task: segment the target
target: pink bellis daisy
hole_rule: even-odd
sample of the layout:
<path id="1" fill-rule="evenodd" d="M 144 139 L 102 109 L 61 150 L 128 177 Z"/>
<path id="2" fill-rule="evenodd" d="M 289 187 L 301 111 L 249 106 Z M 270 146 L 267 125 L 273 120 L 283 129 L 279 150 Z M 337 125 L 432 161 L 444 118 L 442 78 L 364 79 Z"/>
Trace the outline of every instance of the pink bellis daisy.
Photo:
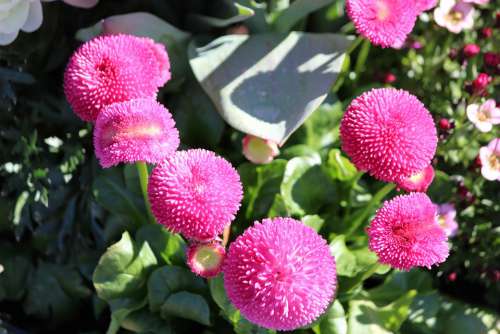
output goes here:
<path id="1" fill-rule="evenodd" d="M 416 7 L 417 9 L 417 13 L 418 15 L 425 11 L 429 10 L 437 6 L 438 0 L 415 0 Z"/>
<path id="2" fill-rule="evenodd" d="M 239 208 L 242 197 L 242 187 L 238 173 L 227 160 L 218 156 L 213 152 L 201 149 L 195 149 L 184 151 L 179 151 L 165 160 L 154 169 L 149 180 L 148 190 L 152 211 L 159 223 L 174 232 L 183 234 L 187 238 L 202 241 L 213 240 L 233 220 Z"/>
<path id="3" fill-rule="evenodd" d="M 413 30 L 417 16 L 417 9 L 414 1 L 400 0 L 346 0 L 346 10 L 348 15 L 353 22 L 359 34 L 369 39 L 371 43 L 384 47 L 390 47 L 402 41 L 406 40 L 407 35 Z"/>
<path id="4" fill-rule="evenodd" d="M 225 249 L 220 243 L 214 241 L 207 243 L 197 243 L 189 246 L 187 253 L 187 263 L 192 272 L 204 278 L 209 278 L 217 276 L 221 270 L 224 259 L 226 254 Z"/>
<path id="5" fill-rule="evenodd" d="M 396 182 L 409 177 L 427 167 L 434 155 L 437 144 L 437 138 L 436 129 L 432 117 L 425 107 L 416 97 L 405 91 L 391 88 L 382 88 L 369 91 L 354 99 L 347 109 L 341 122 L 340 133 L 343 149 L 358 169 L 363 171 L 367 171 L 373 176 L 381 180 L 389 182 Z"/>
<path id="6" fill-rule="evenodd" d="M 433 265 L 441 263 L 448 257 L 449 251 L 446 234 L 436 221 L 436 207 L 425 193 L 413 193 L 408 195 L 402 195 L 384 203 L 382 208 L 378 210 L 367 231 L 369 238 L 369 248 L 378 255 L 380 262 L 401 270 L 408 270 L 414 267 L 421 266 L 429 268 Z"/>
<path id="7" fill-rule="evenodd" d="M 434 168 L 430 165 L 421 171 L 414 174 L 407 178 L 401 180 L 397 182 L 397 186 L 405 191 L 410 192 L 426 192 L 433 180 L 435 175 Z"/>
<path id="8" fill-rule="evenodd" d="M 480 148 L 479 155 L 481 163 L 481 172 L 484 178 L 491 181 L 500 181 L 500 138 L 496 138 L 491 141 L 488 145 Z"/>
<path id="9" fill-rule="evenodd" d="M 153 97 L 161 86 L 170 78 L 168 57 L 164 47 L 150 39 L 128 35 L 99 36 L 84 44 L 74 53 L 69 62 L 64 77 L 64 91 L 69 102 L 74 111 L 82 120 L 94 122 L 102 108 L 112 103 L 126 101 L 137 98 Z"/>
<path id="10" fill-rule="evenodd" d="M 179 145 L 179 134 L 171 115 L 166 108 L 151 98 L 149 99 L 138 99 L 112 104 L 106 107 L 100 112 L 96 121 L 94 133 L 94 141 L 95 151 L 102 167 L 110 167 L 122 163 L 132 163 L 140 161 L 151 163 L 158 163 L 175 152 Z"/>
<path id="11" fill-rule="evenodd" d="M 450 203 L 445 203 L 437 206 L 437 214 L 436 218 L 437 222 L 441 227 L 444 231 L 448 237 L 453 237 L 457 232 L 458 228 L 458 224 L 456 220 L 456 211 L 454 205 Z"/>
<path id="12" fill-rule="evenodd" d="M 334 296 L 336 288 L 336 274 L 335 261 L 325 240 L 309 227 L 296 220 L 289 218 L 276 218 L 272 219 L 264 219 L 262 223 L 256 222 L 253 227 L 248 229 L 231 244 L 223 267 L 225 288 L 230 300 L 246 319 L 260 326 L 277 330 L 292 330 L 309 324 L 325 311 Z"/>

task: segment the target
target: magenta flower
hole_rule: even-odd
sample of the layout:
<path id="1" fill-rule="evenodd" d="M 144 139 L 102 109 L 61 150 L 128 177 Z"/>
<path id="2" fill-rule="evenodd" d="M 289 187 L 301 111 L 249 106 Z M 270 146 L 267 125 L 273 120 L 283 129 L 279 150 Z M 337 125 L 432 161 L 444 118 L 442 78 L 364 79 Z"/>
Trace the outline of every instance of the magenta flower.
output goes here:
<path id="1" fill-rule="evenodd" d="M 116 102 L 122 102 L 137 98 L 154 97 L 160 87 L 171 77 L 168 73 L 170 67 L 167 54 L 163 46 L 148 38 L 142 38 L 129 35 L 116 35 L 111 36 L 97 37 L 84 44 L 74 53 L 69 62 L 64 77 L 64 91 L 69 102 L 74 111 L 82 120 L 94 122 L 102 108 Z"/>
<path id="2" fill-rule="evenodd" d="M 409 177 L 427 167 L 434 155 L 437 144 L 437 138 L 435 125 L 431 116 L 425 107 L 416 97 L 405 91 L 391 88 L 375 89 L 365 93 L 353 100 L 347 109 L 341 122 L 340 133 L 342 148 L 359 170 L 367 171 L 373 176 L 381 180 L 389 182 L 396 182 Z"/>
<path id="3" fill-rule="evenodd" d="M 445 203 L 437 206 L 437 213 L 436 220 L 439 225 L 444 231 L 448 238 L 452 237 L 457 234 L 458 228 L 458 224 L 456 220 L 456 211 L 454 205 L 450 203 Z"/>
<path id="4" fill-rule="evenodd" d="M 416 0 L 416 6 L 418 15 L 425 11 L 429 10 L 437 6 L 438 0 Z"/>
<path id="5" fill-rule="evenodd" d="M 279 153 L 279 149 L 277 143 L 271 140 L 264 139 L 250 135 L 246 135 L 242 141 L 243 150 L 243 154 L 247 159 L 253 163 L 258 164 L 266 164 L 271 162 Z"/>
<path id="6" fill-rule="evenodd" d="M 397 186 L 405 191 L 410 192 L 426 192 L 433 180 L 435 175 L 434 169 L 431 164 L 421 171 L 414 174 L 407 178 L 401 180 L 397 182 Z"/>
<path id="7" fill-rule="evenodd" d="M 242 187 L 238 173 L 228 161 L 218 156 L 213 152 L 201 149 L 195 149 L 184 151 L 179 151 L 165 160 L 154 169 L 150 177 L 148 190 L 152 211 L 158 222 L 174 232 L 183 234 L 187 238 L 203 241 L 211 240 L 223 232 L 224 227 L 230 224 L 238 210 L 242 199 Z"/>
<path id="8" fill-rule="evenodd" d="M 309 324 L 325 311 L 334 296 L 336 288 L 336 274 L 335 261 L 325 240 L 309 227 L 296 220 L 289 218 L 276 218 L 272 219 L 264 219 L 262 223 L 256 222 L 231 244 L 223 267 L 225 288 L 230 300 L 246 319 L 260 326 L 277 330 L 292 330 Z"/>
<path id="9" fill-rule="evenodd" d="M 353 22 L 359 34 L 370 40 L 373 44 L 385 47 L 390 47 L 404 41 L 413 28 L 415 24 L 417 13 L 416 5 L 414 1 L 398 0 L 346 0 L 346 10 L 348 15 Z"/>
<path id="10" fill-rule="evenodd" d="M 449 251 L 446 234 L 436 221 L 436 207 L 424 193 L 410 193 L 412 194 L 399 196 L 389 201 L 384 202 L 382 208 L 378 210 L 367 231 L 369 238 L 369 248 L 377 254 L 380 262 L 401 270 L 408 270 L 414 267 L 421 266 L 429 268 L 433 265 L 441 263 L 448 257 Z"/>
<path id="11" fill-rule="evenodd" d="M 220 243 L 214 241 L 207 243 L 198 243 L 190 245 L 187 252 L 187 263 L 192 272 L 204 278 L 209 278 L 217 276 L 221 270 L 224 259 L 226 254 L 225 249 Z"/>
<path id="12" fill-rule="evenodd" d="M 167 109 L 152 99 L 139 99 L 115 103 L 106 107 L 100 112 L 96 121 L 94 133 L 94 145 L 96 154 L 102 167 L 106 168 L 123 163 L 132 163 L 140 161 L 151 163 L 157 163 L 171 155 L 176 151 L 179 145 L 179 133 L 175 127 L 175 123 Z"/>
<path id="13" fill-rule="evenodd" d="M 480 53 L 481 49 L 479 45 L 471 43 L 470 44 L 466 44 L 463 49 L 464 56 L 467 58 L 471 58 L 476 56 L 476 55 Z"/>
<path id="14" fill-rule="evenodd" d="M 488 145 L 480 148 L 479 155 L 481 163 L 481 172 L 484 178 L 491 181 L 500 181 L 500 138 L 496 138 L 491 141 Z"/>
<path id="15" fill-rule="evenodd" d="M 487 94 L 487 89 L 492 80 L 491 76 L 490 76 L 486 73 L 479 73 L 477 77 L 472 81 L 472 94 L 480 96 L 486 96 Z"/>

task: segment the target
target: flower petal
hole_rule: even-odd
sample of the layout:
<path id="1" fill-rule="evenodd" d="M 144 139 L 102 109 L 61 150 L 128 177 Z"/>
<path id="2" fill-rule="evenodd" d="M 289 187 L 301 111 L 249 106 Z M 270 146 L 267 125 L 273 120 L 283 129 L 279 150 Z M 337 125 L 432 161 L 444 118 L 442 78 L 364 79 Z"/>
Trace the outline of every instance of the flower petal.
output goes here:
<path id="1" fill-rule="evenodd" d="M 42 6 L 39 0 L 30 3 L 28 16 L 24 24 L 21 28 L 22 31 L 27 32 L 32 32 L 36 30 L 41 26 L 43 19 Z"/>

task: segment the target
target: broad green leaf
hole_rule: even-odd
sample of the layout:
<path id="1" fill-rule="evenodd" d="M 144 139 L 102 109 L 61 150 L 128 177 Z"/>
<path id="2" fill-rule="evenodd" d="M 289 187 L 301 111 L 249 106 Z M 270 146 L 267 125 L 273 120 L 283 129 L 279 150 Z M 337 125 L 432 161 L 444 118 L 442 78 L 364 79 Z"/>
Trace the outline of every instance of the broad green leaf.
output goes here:
<path id="1" fill-rule="evenodd" d="M 145 308 L 130 313 L 123 321 L 121 325 L 124 329 L 128 330 L 135 333 L 139 333 L 170 334 L 174 334 L 174 331 L 170 325 L 168 321 L 161 318 L 157 315 L 150 312 Z"/>
<path id="2" fill-rule="evenodd" d="M 395 299 L 410 290 L 415 290 L 421 293 L 431 292 L 432 288 L 432 280 L 428 272 L 421 270 L 415 269 L 408 272 L 395 272 L 389 276 L 383 284 L 373 289 L 368 290 L 369 299 L 379 303 L 387 303 Z"/>
<path id="3" fill-rule="evenodd" d="M 410 290 L 393 302 L 383 307 L 378 306 L 370 300 L 353 300 L 349 303 L 348 334 L 364 334 L 368 333 L 377 334 L 388 334 L 397 332 L 399 328 L 408 316 L 411 304 L 417 292 L 414 290 Z"/>
<path id="4" fill-rule="evenodd" d="M 296 0 L 286 9 L 280 12 L 275 20 L 274 19 L 273 26 L 274 30 L 281 32 L 287 32 L 291 30 L 295 24 L 299 22 L 302 19 L 306 17 L 311 13 L 321 8 L 326 6 L 335 0 Z"/>
<path id="5" fill-rule="evenodd" d="M 68 319 L 78 310 L 83 299 L 90 296 L 91 292 L 83 283 L 82 279 L 78 272 L 68 267 L 42 262 L 40 262 L 29 282 L 27 296 L 24 302 L 24 310 L 28 314 L 43 318 L 50 318 L 56 322 Z"/>
<path id="6" fill-rule="evenodd" d="M 345 313 L 341 303 L 337 300 L 330 306 L 330 307 L 322 318 L 319 324 L 319 334 L 347 334 L 347 321 Z"/>
<path id="7" fill-rule="evenodd" d="M 351 180 L 355 178 L 358 172 L 356 168 L 346 157 L 342 156 L 340 149 L 331 149 L 328 154 L 328 159 L 325 168 L 330 176 L 335 180 L 346 181 Z"/>
<path id="8" fill-rule="evenodd" d="M 99 297 L 107 301 L 117 298 L 123 298 L 132 295 L 145 288 L 146 281 L 151 270 L 156 266 L 157 262 L 155 257 L 148 243 L 144 242 L 139 246 L 132 241 L 128 232 L 124 232 L 120 241 L 114 245 L 110 246 L 102 256 L 98 263 L 93 276 L 93 283 Z"/>
<path id="9" fill-rule="evenodd" d="M 170 295 L 162 306 L 161 309 L 161 313 L 162 317 L 166 317 L 171 316 L 183 318 L 195 321 L 208 326 L 210 325 L 210 311 L 209 306 L 205 299 L 200 295 L 184 291 L 182 291 Z"/>
<path id="10" fill-rule="evenodd" d="M 109 302 L 110 306 L 111 314 L 111 321 L 108 327 L 106 334 L 116 334 L 119 330 L 127 316 L 133 312 L 140 309 L 146 305 L 148 299 L 138 296 L 129 296 L 131 297 L 126 297 L 114 299 Z"/>
<path id="11" fill-rule="evenodd" d="M 285 160 L 277 159 L 269 164 L 263 165 L 256 165 L 249 163 L 244 163 L 238 167 L 238 172 L 244 187 L 244 193 L 243 206 L 245 218 L 248 220 L 260 219 L 266 217 L 275 200 L 276 195 L 280 193 L 280 188 L 283 178 L 285 167 L 287 163 Z"/>
<path id="12" fill-rule="evenodd" d="M 205 284 L 201 278 L 196 276 L 186 268 L 175 266 L 164 266 L 155 270 L 151 275 L 148 281 L 148 297 L 150 310 L 153 312 L 159 312 L 162 306 L 172 294 L 180 291 L 203 292 L 206 288 Z"/>
<path id="13" fill-rule="evenodd" d="M 294 32 L 287 34 L 230 35 L 221 37 L 203 47 L 197 47 L 192 43 L 189 48 L 190 63 L 196 77 L 212 100 L 221 116 L 235 129 L 259 137 L 273 140 L 281 144 L 321 105 L 334 82 L 341 68 L 346 50 L 350 43 L 349 39 L 343 36 L 331 34 L 312 34 Z"/>
<path id="14" fill-rule="evenodd" d="M 339 235 L 329 244 L 331 254 L 334 256 L 336 263 L 337 274 L 343 276 L 354 277 L 358 273 L 356 259 L 355 255 L 346 247 L 344 235 Z"/>
<path id="15" fill-rule="evenodd" d="M 180 235 L 168 232 L 164 227 L 159 224 L 148 224 L 139 229 L 136 234 L 136 242 L 140 244 L 147 241 L 154 253 L 157 259 L 163 259 L 166 264 L 174 264 L 181 265 L 185 263 L 185 256 L 186 244 Z"/>
<path id="16" fill-rule="evenodd" d="M 328 177 L 323 172 L 320 166 L 321 162 L 319 155 L 313 155 L 315 156 L 297 157 L 292 159 L 287 163 L 280 191 L 286 206 L 292 215 L 303 215 L 316 213 L 323 204 L 328 201 L 333 192 L 333 187 L 329 181 Z"/>
<path id="17" fill-rule="evenodd" d="M 324 219 L 317 215 L 306 215 L 301 219 L 304 224 L 312 228 L 317 232 L 320 230 L 324 223 Z"/>
<path id="18" fill-rule="evenodd" d="M 136 224 L 141 225 L 147 221 L 143 203 L 140 197 L 127 190 L 119 178 L 114 176 L 113 174 L 105 174 L 98 177 L 93 184 L 93 194 L 98 204 L 107 210 L 115 214 L 130 217 Z"/>

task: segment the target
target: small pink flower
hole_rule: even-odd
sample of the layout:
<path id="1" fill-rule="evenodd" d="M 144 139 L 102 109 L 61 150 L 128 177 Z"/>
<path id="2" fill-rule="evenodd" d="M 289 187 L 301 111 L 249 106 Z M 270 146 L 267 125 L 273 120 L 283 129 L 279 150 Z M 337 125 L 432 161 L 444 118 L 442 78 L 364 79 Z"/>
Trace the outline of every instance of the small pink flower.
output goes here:
<path id="1" fill-rule="evenodd" d="M 469 30 L 473 28 L 474 22 L 474 15 L 475 11 L 472 5 L 468 3 L 452 0 L 441 0 L 439 5 L 434 11 L 434 19 L 436 23 L 440 26 L 447 28 L 450 32 L 455 33 L 459 33 L 463 30 Z"/>
<path id="2" fill-rule="evenodd" d="M 481 168 L 481 172 L 484 178 L 491 181 L 500 181 L 500 138 L 496 138 L 489 143 L 488 146 L 482 147 L 480 149 L 479 154 L 482 166 Z"/>
<path id="3" fill-rule="evenodd" d="M 250 135 L 246 135 L 242 140 L 243 150 L 243 155 L 250 161 L 256 164 L 266 164 L 271 162 L 279 153 L 279 149 L 277 143 L 271 140 L 264 139 Z"/>
<path id="4" fill-rule="evenodd" d="M 132 163 L 140 161 L 151 163 L 158 163 L 175 152 L 179 145 L 179 133 L 175 127 L 175 123 L 167 109 L 152 99 L 139 99 L 115 103 L 104 108 L 99 114 L 95 123 L 94 138 L 95 151 L 102 167 L 109 167 L 124 163 Z"/>
<path id="5" fill-rule="evenodd" d="M 476 4 L 481 5 L 487 4 L 491 1 L 489 0 L 463 0 L 463 2 Z"/>
<path id="6" fill-rule="evenodd" d="M 416 3 L 412 1 L 400 0 L 346 0 L 346 10 L 348 15 L 353 22 L 359 34 L 370 40 L 374 45 L 378 45 L 382 47 L 391 47 L 399 42 L 404 42 L 407 36 L 412 30 L 415 24 L 417 14 Z"/>
<path id="7" fill-rule="evenodd" d="M 387 182 L 396 182 L 409 177 L 427 167 L 434 155 L 437 144 L 437 133 L 432 117 L 426 108 L 416 97 L 405 91 L 392 88 L 382 88 L 369 91 L 354 99 L 348 107 L 342 119 L 340 127 L 340 135 L 342 147 L 358 170 L 367 171 L 376 178 Z"/>
<path id="8" fill-rule="evenodd" d="M 224 228 L 232 222 L 239 208 L 243 193 L 239 174 L 227 160 L 218 156 L 213 152 L 201 149 L 193 149 L 185 151 L 178 151 L 156 166 L 149 179 L 148 192 L 152 211 L 158 222 L 174 232 L 183 234 L 187 238 L 199 241 L 208 241 L 213 239 L 223 232 Z"/>
<path id="9" fill-rule="evenodd" d="M 369 248 L 377 254 L 380 262 L 401 270 L 409 270 L 414 267 L 421 266 L 429 268 L 433 265 L 441 263 L 448 257 L 449 251 L 446 234 L 436 221 L 436 207 L 424 193 L 412 193 L 408 195 L 398 196 L 392 200 L 384 202 L 382 208 L 378 210 L 367 231 L 369 238 Z"/>
<path id="10" fill-rule="evenodd" d="M 410 192 L 426 192 L 428 188 L 431 184 L 433 180 L 435 175 L 434 169 L 431 164 L 421 171 L 416 173 L 409 177 L 398 182 L 397 181 L 397 186 L 405 191 Z"/>
<path id="11" fill-rule="evenodd" d="M 249 228 L 231 244 L 223 267 L 225 288 L 229 299 L 236 308 L 240 310 L 242 316 L 259 326 L 277 330 L 293 330 L 310 324 L 324 312 L 334 297 L 336 289 L 336 272 L 335 261 L 325 240 L 312 229 L 299 221 L 289 218 L 264 219 L 261 223 L 255 222 L 254 226 Z"/>
<path id="12" fill-rule="evenodd" d="M 226 254 L 225 249 L 220 243 L 215 241 L 207 243 L 196 243 L 189 246 L 187 253 L 187 263 L 192 272 L 204 278 L 209 278 L 217 276 L 221 270 L 224 259 Z"/>
<path id="13" fill-rule="evenodd" d="M 468 119 L 482 132 L 487 132 L 492 131 L 493 125 L 500 124 L 500 108 L 496 107 L 496 103 L 494 99 L 490 99 L 480 105 L 476 104 L 472 104 L 468 106 L 466 111 Z"/>
<path id="14" fill-rule="evenodd" d="M 74 111 L 82 120 L 94 122 L 102 108 L 116 102 L 122 102 L 137 98 L 147 98 L 155 96 L 159 88 L 169 79 L 169 75 L 165 75 L 165 68 L 170 68 L 166 51 L 162 45 L 156 44 L 153 40 L 129 35 L 99 36 L 85 43 L 73 54 L 67 66 L 64 76 L 64 89 L 67 99 Z"/>
<path id="15" fill-rule="evenodd" d="M 476 56 L 476 55 L 480 53 L 481 49 L 479 45 L 471 43 L 470 44 L 466 44 L 463 49 L 464 56 L 467 58 L 471 58 Z"/>
<path id="16" fill-rule="evenodd" d="M 437 206 L 437 212 L 436 221 L 438 224 L 444 231 L 448 238 L 452 237 L 457 234 L 458 228 L 458 224 L 456 220 L 456 211 L 454 205 L 450 203 L 446 203 Z"/>

